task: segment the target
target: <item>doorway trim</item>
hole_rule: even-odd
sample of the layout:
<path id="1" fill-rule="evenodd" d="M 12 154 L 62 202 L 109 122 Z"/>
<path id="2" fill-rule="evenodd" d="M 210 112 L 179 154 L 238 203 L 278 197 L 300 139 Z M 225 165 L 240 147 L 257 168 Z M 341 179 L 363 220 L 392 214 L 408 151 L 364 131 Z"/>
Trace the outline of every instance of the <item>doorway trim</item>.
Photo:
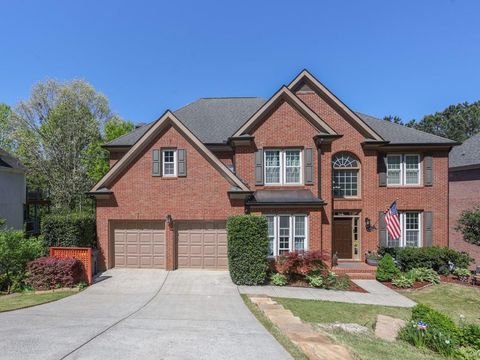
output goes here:
<path id="1" fill-rule="evenodd" d="M 338 210 L 334 212 L 334 217 L 333 222 L 337 218 L 341 219 L 350 218 L 352 222 L 352 254 L 351 258 L 347 259 L 340 259 L 343 260 L 353 260 L 357 261 L 361 260 L 361 233 L 360 220 L 361 216 L 360 211 L 346 211 Z M 332 240 L 335 241 L 335 239 Z"/>

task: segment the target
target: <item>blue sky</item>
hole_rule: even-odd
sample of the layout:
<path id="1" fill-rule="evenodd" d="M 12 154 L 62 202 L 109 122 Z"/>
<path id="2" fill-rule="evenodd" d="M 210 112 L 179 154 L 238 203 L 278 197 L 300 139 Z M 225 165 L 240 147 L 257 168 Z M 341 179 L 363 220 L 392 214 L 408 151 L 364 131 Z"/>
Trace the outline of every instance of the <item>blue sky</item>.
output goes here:
<path id="1" fill-rule="evenodd" d="M 387 1 L 383 0 L 319 1 L 260 1 L 98 1 L 0 1 L 0 101 L 12 105 L 28 97 L 33 84 L 48 78 L 63 80 L 78 78 L 86 80 L 109 98 L 112 110 L 124 118 L 137 122 L 152 121 L 167 109 L 174 110 L 200 97 L 233 96 L 260 96 L 268 98 L 283 84 L 287 83 L 304 68 L 308 69 L 348 105 L 355 110 L 381 117 L 387 114 L 399 115 L 405 120 L 442 110 L 451 103 L 480 100 L 480 31 L 478 20 L 480 0 L 417 0 Z"/>

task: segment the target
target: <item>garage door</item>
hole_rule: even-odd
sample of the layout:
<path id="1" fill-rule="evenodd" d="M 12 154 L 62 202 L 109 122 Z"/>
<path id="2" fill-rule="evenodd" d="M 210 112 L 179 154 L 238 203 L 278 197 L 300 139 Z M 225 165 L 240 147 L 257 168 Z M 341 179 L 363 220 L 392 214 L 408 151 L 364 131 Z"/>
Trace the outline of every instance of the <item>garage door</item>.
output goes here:
<path id="1" fill-rule="evenodd" d="M 178 268 L 224 269 L 227 269 L 228 264 L 227 257 L 227 242 L 226 221 L 220 221 L 211 222 L 205 221 L 199 221 L 197 222 L 178 222 L 176 225 L 178 252 L 177 250 L 178 259 L 177 264 Z"/>
<path id="2" fill-rule="evenodd" d="M 160 222 L 145 222 L 133 221 L 131 222 L 122 222 L 115 224 L 113 229 L 114 239 L 114 251 L 115 267 L 142 268 L 165 268 L 166 263 L 165 258 L 165 238 L 164 223 Z"/>

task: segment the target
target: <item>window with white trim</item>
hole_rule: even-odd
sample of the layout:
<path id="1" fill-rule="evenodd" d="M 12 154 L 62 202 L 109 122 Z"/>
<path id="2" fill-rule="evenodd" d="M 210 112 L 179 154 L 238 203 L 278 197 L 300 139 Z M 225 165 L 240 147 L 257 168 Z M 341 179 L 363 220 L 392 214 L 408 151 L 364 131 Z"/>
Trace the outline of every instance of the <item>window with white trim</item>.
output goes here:
<path id="1" fill-rule="evenodd" d="M 392 186 L 405 186 L 420 185 L 420 154 L 389 154 L 387 157 L 387 185 Z"/>
<path id="2" fill-rule="evenodd" d="M 264 164 L 265 184 L 269 185 L 302 184 L 302 151 L 299 149 L 268 149 L 264 151 Z"/>
<path id="3" fill-rule="evenodd" d="M 162 173 L 164 177 L 173 177 L 177 176 L 177 155 L 176 150 L 172 149 L 165 149 L 167 150 L 162 150 Z"/>
<path id="4" fill-rule="evenodd" d="M 339 198 L 348 197 L 358 197 L 359 179 L 359 169 L 360 165 L 358 159 L 351 154 L 343 152 L 337 154 L 332 158 L 333 174 L 333 182 L 334 196 Z"/>
<path id="5" fill-rule="evenodd" d="M 400 212 L 400 221 L 401 235 L 399 239 L 391 239 L 387 230 L 387 247 L 421 247 L 421 213 L 417 212 Z"/>
<path id="6" fill-rule="evenodd" d="M 275 256 L 294 251 L 302 251 L 307 250 L 307 243 L 308 225 L 307 216 L 302 214 L 296 215 L 291 215 L 281 214 L 279 215 L 266 215 L 268 227 L 269 249 L 269 256 Z"/>

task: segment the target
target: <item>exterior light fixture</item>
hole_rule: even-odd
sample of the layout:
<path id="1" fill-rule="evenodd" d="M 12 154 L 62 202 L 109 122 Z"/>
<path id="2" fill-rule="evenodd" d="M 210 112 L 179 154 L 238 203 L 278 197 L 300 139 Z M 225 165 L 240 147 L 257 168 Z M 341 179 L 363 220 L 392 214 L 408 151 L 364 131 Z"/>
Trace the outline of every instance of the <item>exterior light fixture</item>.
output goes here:
<path id="1" fill-rule="evenodd" d="M 170 225 L 173 223 L 173 220 L 171 215 L 169 214 L 167 214 L 165 219 L 167 224 Z"/>

